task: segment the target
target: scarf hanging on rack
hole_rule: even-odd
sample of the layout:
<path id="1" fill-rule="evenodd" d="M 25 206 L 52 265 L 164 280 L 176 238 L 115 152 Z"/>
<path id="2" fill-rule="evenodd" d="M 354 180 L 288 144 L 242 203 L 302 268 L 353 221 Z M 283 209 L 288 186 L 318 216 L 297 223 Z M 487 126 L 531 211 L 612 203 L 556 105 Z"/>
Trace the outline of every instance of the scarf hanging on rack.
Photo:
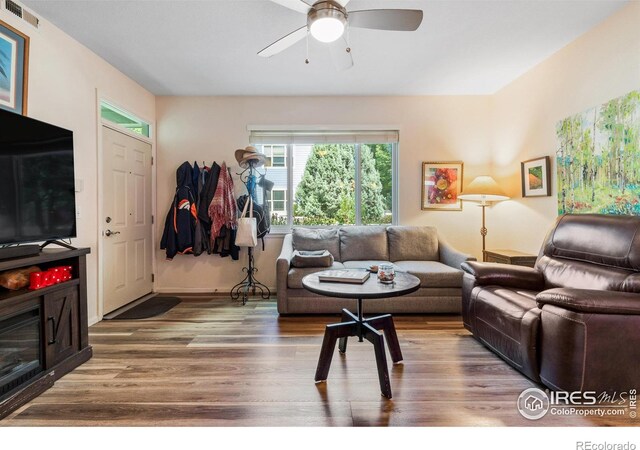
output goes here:
<path id="1" fill-rule="evenodd" d="M 232 177 L 224 161 L 221 168 L 217 187 L 214 196 L 208 209 L 209 216 L 211 220 L 211 231 L 210 238 L 211 246 L 214 246 L 215 240 L 218 236 L 223 226 L 227 226 L 228 229 L 232 230 L 236 228 L 237 214 L 237 208 L 234 196 L 234 187 Z"/>

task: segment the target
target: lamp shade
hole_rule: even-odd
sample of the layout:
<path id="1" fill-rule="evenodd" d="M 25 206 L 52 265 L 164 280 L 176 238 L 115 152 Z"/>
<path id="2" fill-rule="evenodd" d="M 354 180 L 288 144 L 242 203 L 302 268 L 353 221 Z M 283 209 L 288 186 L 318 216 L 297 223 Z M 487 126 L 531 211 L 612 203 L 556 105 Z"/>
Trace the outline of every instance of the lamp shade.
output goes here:
<path id="1" fill-rule="evenodd" d="M 458 197 L 462 200 L 484 202 L 482 203 L 507 200 L 509 198 L 492 177 L 488 176 L 478 176 L 468 185 Z"/>

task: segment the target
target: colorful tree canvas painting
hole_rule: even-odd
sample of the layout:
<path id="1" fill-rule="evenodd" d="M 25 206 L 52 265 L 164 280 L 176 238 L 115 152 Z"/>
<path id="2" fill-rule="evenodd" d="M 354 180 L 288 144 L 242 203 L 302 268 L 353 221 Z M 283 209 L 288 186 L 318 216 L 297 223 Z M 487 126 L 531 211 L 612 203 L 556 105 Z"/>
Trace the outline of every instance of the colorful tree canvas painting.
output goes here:
<path id="1" fill-rule="evenodd" d="M 572 213 L 630 214 L 640 216 L 640 91 L 636 90 L 582 113 L 567 118 L 559 122 L 556 129 L 559 142 L 559 149 L 557 153 L 558 205 L 559 214 Z"/>

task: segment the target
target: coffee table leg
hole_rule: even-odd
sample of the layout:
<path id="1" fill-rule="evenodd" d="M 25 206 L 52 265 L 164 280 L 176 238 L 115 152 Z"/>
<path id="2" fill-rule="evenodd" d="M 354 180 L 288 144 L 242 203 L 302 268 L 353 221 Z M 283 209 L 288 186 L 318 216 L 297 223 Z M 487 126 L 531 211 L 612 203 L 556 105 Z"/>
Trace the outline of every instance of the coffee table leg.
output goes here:
<path id="1" fill-rule="evenodd" d="M 375 352 L 379 381 L 382 395 L 387 398 L 392 398 L 388 369 L 384 344 L 384 338 L 382 334 L 366 322 L 362 324 L 364 337 L 373 344 Z"/>
<path id="2" fill-rule="evenodd" d="M 356 322 L 350 321 L 352 322 L 347 322 L 332 324 L 326 326 L 315 377 L 316 382 L 326 381 L 330 367 L 336 343 L 339 338 L 345 338 L 354 335 L 357 326 Z"/>
<path id="3" fill-rule="evenodd" d="M 379 330 L 383 330 L 385 335 L 390 354 L 393 362 L 397 363 L 403 360 L 403 356 L 401 350 L 394 323 L 391 314 L 387 314 L 378 316 L 364 320 L 374 328 Z"/>
<path id="4" fill-rule="evenodd" d="M 342 309 L 342 320 L 341 318 L 342 323 L 352 321 L 357 322 L 357 317 L 346 309 Z M 340 353 L 346 353 L 347 343 L 348 337 L 340 337 L 338 346 Z"/>

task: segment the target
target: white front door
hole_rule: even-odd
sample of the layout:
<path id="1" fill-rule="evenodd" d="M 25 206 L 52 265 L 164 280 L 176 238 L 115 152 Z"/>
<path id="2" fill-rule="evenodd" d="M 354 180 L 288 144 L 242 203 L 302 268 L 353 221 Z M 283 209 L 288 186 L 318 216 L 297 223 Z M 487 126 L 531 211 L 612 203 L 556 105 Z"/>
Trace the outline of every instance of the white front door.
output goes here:
<path id="1" fill-rule="evenodd" d="M 102 192 L 103 202 L 101 222 L 103 245 L 102 267 L 103 295 L 104 300 L 103 315 L 123 306 L 152 291 L 152 195 L 151 191 L 152 165 L 152 149 L 150 144 L 103 126 L 103 187 Z"/>

